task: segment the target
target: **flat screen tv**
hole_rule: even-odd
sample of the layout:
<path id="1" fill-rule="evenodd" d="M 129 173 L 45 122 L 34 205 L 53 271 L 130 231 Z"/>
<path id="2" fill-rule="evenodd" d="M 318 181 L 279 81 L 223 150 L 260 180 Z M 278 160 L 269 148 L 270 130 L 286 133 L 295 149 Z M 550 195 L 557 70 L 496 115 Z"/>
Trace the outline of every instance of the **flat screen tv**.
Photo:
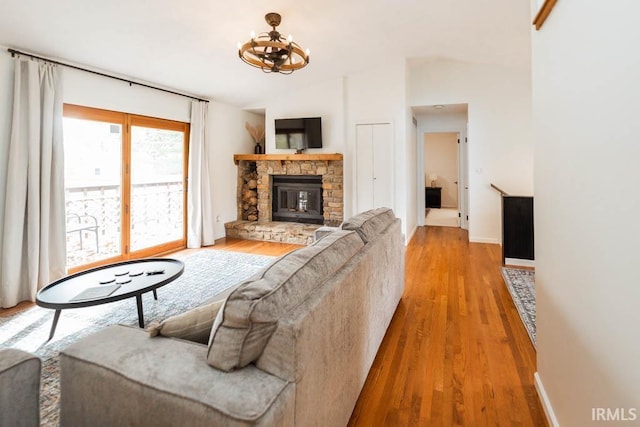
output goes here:
<path id="1" fill-rule="evenodd" d="M 276 149 L 295 149 L 299 152 L 309 148 L 322 148 L 322 140 L 321 117 L 313 118 L 275 119 Z"/>

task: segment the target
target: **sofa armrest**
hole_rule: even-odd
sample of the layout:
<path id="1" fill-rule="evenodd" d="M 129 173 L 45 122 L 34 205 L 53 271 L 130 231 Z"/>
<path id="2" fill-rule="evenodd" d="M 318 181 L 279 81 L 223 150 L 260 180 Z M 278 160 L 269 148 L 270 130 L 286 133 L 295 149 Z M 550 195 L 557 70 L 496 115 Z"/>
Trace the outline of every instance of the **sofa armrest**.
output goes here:
<path id="1" fill-rule="evenodd" d="M 314 242 L 315 242 L 332 233 L 340 229 L 339 227 L 322 226 L 317 229 L 314 232 L 313 238 Z"/>
<path id="2" fill-rule="evenodd" d="M 207 345 L 166 337 L 151 337 L 142 329 L 114 325 L 86 337 L 69 346 L 60 353 L 61 383 L 60 422 L 66 426 L 79 426 L 148 425 L 161 426 L 182 425 L 188 419 L 191 426 L 229 425 L 287 425 L 293 416 L 293 384 L 251 366 L 229 373 L 220 371 L 208 365 L 206 361 Z"/>
<path id="3" fill-rule="evenodd" d="M 41 360 L 35 355 L 16 349 L 2 349 L 0 353 L 0 426 L 39 426 L 39 399 Z"/>

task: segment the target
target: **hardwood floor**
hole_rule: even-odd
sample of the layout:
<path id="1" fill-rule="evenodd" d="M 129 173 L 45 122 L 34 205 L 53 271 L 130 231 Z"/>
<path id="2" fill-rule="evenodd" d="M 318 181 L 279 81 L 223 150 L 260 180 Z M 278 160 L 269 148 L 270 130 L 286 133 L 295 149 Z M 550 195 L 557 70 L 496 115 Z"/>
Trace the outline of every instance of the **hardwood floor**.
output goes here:
<path id="1" fill-rule="evenodd" d="M 280 256 L 299 248 L 303 247 L 303 245 L 284 243 L 278 243 L 230 238 L 222 238 L 215 241 L 215 245 L 199 249 L 185 249 L 166 256 L 186 255 L 201 250 L 224 250 L 257 254 L 275 256 Z"/>
<path id="2" fill-rule="evenodd" d="M 533 375 L 536 369 L 535 351 L 521 322 L 500 273 L 501 254 L 499 245 L 469 244 L 464 229 L 445 227 L 420 227 L 407 247 L 405 292 L 381 346 L 350 420 L 349 426 L 474 426 L 497 425 L 547 426 L 546 420 L 533 383 Z"/>
<path id="3" fill-rule="evenodd" d="M 352 415 L 349 426 L 475 426 L 496 425 L 547 426 L 533 382 L 533 374 L 536 370 L 535 351 L 521 322 L 500 274 L 501 253 L 498 245 L 468 244 L 466 232 L 458 228 L 438 227 L 420 227 L 410 242 L 406 253 L 406 289 Z M 278 256 L 300 247 L 296 245 L 221 238 L 214 246 L 203 249 L 185 249 L 169 256 L 182 257 L 199 250 L 228 250 Z M 24 303 L 15 308 L 0 311 L 0 316 L 12 314 L 33 304 Z"/>

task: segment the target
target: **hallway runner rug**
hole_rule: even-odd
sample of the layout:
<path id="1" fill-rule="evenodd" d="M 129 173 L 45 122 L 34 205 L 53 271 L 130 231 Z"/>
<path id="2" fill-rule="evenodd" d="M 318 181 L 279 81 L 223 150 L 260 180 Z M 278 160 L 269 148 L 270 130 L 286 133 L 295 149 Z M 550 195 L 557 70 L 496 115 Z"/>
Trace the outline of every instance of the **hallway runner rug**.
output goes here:
<path id="1" fill-rule="evenodd" d="M 35 306 L 9 317 L 0 318 L 0 348 L 17 348 L 37 354 L 43 360 L 41 379 L 40 408 L 41 426 L 58 426 L 59 404 L 59 372 L 58 357 L 59 351 L 81 338 L 112 324 L 138 326 L 138 321 L 135 297 L 112 303 L 84 308 L 62 310 L 56 333 L 50 342 L 46 342 L 51 327 L 54 310 Z M 238 284 L 274 261 L 275 257 L 218 250 L 202 250 L 184 258 L 185 267 L 183 275 L 174 281 L 158 289 L 158 301 L 154 300 L 151 292 L 143 295 L 144 319 L 146 325 L 193 308 Z"/>
<path id="2" fill-rule="evenodd" d="M 524 325 L 535 348 L 536 345 L 536 309 L 535 286 L 535 272 L 530 270 L 502 267 L 502 274 L 505 282 Z"/>

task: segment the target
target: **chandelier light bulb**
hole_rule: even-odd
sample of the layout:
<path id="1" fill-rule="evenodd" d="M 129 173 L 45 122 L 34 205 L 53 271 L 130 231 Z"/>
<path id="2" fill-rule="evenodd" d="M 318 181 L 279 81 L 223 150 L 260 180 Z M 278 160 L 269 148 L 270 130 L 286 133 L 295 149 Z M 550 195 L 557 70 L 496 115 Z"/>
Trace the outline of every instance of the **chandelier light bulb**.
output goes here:
<path id="1" fill-rule="evenodd" d="M 237 47 L 239 51 L 240 50 L 242 46 L 242 43 L 238 41 L 237 43 Z"/>
<path id="2" fill-rule="evenodd" d="M 287 39 L 289 42 L 290 44 L 293 40 L 293 38 L 291 34 L 289 34 Z"/>
<path id="3" fill-rule="evenodd" d="M 255 31 L 251 31 L 250 35 L 251 39 L 255 39 L 256 35 Z"/>
<path id="4" fill-rule="evenodd" d="M 305 52 L 307 57 L 310 56 L 310 50 L 308 47 Z"/>

